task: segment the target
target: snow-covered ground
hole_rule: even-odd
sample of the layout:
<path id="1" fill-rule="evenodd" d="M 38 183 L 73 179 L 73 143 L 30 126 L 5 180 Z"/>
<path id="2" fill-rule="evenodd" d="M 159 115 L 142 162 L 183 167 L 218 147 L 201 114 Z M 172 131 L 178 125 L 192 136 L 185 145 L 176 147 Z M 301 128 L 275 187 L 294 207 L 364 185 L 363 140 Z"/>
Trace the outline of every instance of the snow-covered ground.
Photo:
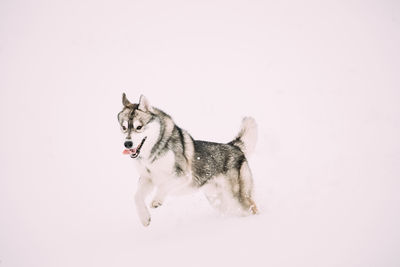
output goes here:
<path id="1" fill-rule="evenodd" d="M 107 266 L 368 266 L 400 267 L 400 48 L 400 5 L 398 1 L 178 1 L 96 1 L 92 0 L 52 1 L 1 0 L 0 8 L 0 267 Z M 123 139 L 116 121 L 123 91 L 136 102 L 140 94 L 145 94 L 153 104 L 171 114 L 177 123 L 198 139 L 227 142 L 237 134 L 241 118 L 246 115 L 254 116 L 259 124 L 259 140 L 256 151 L 250 160 L 255 182 L 255 198 L 261 211 L 260 215 L 244 218 L 222 217 L 213 210 L 201 194 L 168 199 L 163 207 L 152 211 L 152 224 L 146 229 L 139 223 L 133 202 L 133 195 L 138 177 L 131 158 L 121 155 Z"/>

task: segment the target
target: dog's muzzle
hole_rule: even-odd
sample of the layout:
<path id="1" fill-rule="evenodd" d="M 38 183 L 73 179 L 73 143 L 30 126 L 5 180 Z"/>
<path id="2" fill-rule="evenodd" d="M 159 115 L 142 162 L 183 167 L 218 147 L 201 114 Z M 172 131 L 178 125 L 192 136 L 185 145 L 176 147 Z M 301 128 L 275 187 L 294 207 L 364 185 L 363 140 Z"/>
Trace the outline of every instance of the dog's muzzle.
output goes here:
<path id="1" fill-rule="evenodd" d="M 141 142 L 137 147 L 132 149 L 133 144 L 131 140 L 130 142 L 129 140 L 124 143 L 124 145 L 127 149 L 126 148 L 123 152 L 123 154 L 127 154 L 130 155 L 131 158 L 137 158 L 139 156 L 140 152 L 141 149 L 147 137 L 144 137 Z"/>

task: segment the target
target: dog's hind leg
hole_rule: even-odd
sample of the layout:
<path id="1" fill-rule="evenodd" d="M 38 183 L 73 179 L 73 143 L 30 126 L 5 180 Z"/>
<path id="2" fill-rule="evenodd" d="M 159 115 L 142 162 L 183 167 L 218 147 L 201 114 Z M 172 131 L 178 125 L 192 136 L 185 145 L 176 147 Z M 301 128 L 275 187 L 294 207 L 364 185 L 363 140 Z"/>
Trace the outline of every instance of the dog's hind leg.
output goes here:
<path id="1" fill-rule="evenodd" d="M 154 187 L 152 182 L 150 178 L 146 177 L 140 177 L 139 179 L 138 186 L 137 190 L 135 194 L 135 202 L 137 210 L 138 215 L 141 221 L 144 226 L 148 226 L 150 224 L 151 218 L 150 214 L 145 204 L 146 196 L 152 192 Z"/>
<path id="2" fill-rule="evenodd" d="M 244 211 L 249 212 L 252 214 L 257 214 L 258 212 L 257 206 L 252 198 L 253 186 L 253 181 L 251 172 L 248 164 L 246 160 L 245 162 L 242 163 L 239 174 L 239 191 L 238 198 L 240 203 L 244 210 Z"/>
<path id="3" fill-rule="evenodd" d="M 229 207 L 226 203 L 226 198 L 225 194 L 226 190 L 223 188 L 226 187 L 226 181 L 221 177 L 216 177 L 211 180 L 209 180 L 204 186 L 203 184 L 202 190 L 204 193 L 207 199 L 211 205 L 213 207 L 217 210 L 222 213 L 226 213 L 229 212 Z"/>
<path id="4" fill-rule="evenodd" d="M 215 177 L 207 182 L 202 188 L 202 189 L 211 205 L 222 213 L 244 216 L 252 214 L 257 214 L 258 210 L 254 201 L 252 198 L 253 183 L 250 169 L 247 162 L 244 162 L 239 170 L 232 170 L 221 176 Z"/>
<path id="5" fill-rule="evenodd" d="M 202 190 L 210 204 L 216 209 L 223 214 L 234 215 L 248 215 L 248 213 L 244 212 L 241 204 L 238 200 L 238 196 L 237 192 L 239 187 L 237 183 L 236 184 L 232 183 L 233 179 L 237 180 L 238 173 L 237 171 L 235 175 L 231 173 L 232 176 L 228 175 L 223 175 L 215 177 L 207 182 L 202 188 Z M 234 175 L 236 178 L 233 178 Z"/>

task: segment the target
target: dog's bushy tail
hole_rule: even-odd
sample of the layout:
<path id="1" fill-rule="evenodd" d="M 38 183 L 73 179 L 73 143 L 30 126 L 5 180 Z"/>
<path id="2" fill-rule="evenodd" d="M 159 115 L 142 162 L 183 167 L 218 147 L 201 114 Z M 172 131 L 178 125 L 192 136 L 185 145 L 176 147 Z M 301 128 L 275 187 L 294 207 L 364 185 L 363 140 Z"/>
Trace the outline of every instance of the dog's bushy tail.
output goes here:
<path id="1" fill-rule="evenodd" d="M 237 136 L 234 140 L 229 143 L 240 148 L 245 155 L 247 157 L 253 153 L 257 140 L 257 125 L 253 117 L 244 117 L 241 124 L 241 128 Z"/>

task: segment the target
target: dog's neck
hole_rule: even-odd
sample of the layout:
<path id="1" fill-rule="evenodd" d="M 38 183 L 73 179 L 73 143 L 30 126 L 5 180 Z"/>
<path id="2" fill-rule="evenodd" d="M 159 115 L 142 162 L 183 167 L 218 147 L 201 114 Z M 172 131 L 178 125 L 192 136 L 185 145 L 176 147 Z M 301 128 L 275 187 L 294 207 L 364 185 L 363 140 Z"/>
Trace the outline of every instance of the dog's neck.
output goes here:
<path id="1" fill-rule="evenodd" d="M 158 133 L 157 137 L 152 140 L 156 140 L 152 146 L 151 145 L 151 150 L 149 155 L 149 159 L 153 162 L 154 161 L 160 156 L 160 152 L 165 146 L 169 140 L 173 131 L 174 127 L 174 123 L 171 118 L 169 116 L 161 118 L 164 121 L 159 121 L 159 119 L 155 120 L 158 126 Z"/>

